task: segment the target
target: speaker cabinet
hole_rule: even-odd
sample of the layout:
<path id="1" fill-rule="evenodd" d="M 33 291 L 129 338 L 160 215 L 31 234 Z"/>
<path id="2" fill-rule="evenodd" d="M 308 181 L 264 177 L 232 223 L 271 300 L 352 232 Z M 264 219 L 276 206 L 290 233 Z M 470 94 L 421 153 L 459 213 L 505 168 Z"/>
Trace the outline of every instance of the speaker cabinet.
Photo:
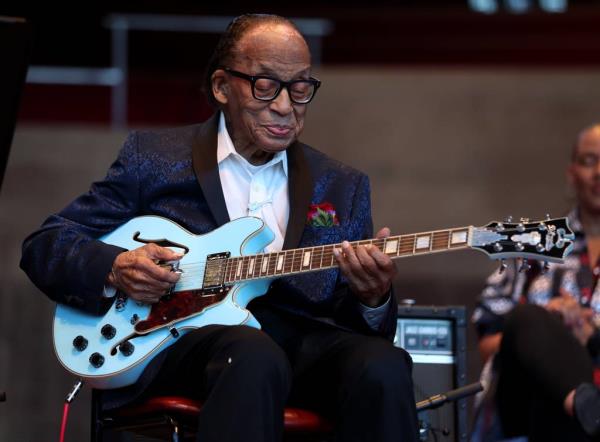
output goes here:
<path id="1" fill-rule="evenodd" d="M 431 306 L 401 305 L 398 310 L 398 322 L 394 344 L 405 349 L 413 359 L 413 378 L 416 402 L 432 396 L 464 386 L 466 382 L 466 308 L 462 306 Z M 446 404 L 436 409 L 419 412 L 420 440 L 424 442 L 464 442 L 468 441 L 467 399 L 463 399 Z"/>

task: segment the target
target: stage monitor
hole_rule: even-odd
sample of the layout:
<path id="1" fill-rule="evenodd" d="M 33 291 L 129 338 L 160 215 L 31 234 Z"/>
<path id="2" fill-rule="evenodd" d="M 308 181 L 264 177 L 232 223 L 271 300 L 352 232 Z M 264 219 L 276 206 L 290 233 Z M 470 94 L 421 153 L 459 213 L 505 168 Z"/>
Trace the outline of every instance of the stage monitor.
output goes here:
<path id="1" fill-rule="evenodd" d="M 397 328 L 394 344 L 405 349 L 413 358 L 413 379 L 416 401 L 418 402 L 438 394 L 442 394 L 466 385 L 466 310 L 464 306 L 411 306 L 401 305 L 398 310 Z M 467 399 L 462 399 L 454 403 L 447 404 L 437 409 L 419 412 L 420 434 L 420 442 L 464 442 L 468 441 Z"/>
<path id="2" fill-rule="evenodd" d="M 0 58 L 1 62 L 0 77 L 0 189 L 1 189 L 13 137 L 21 94 L 26 75 L 31 42 L 31 30 L 29 25 L 23 18 L 6 17 L 0 16 Z"/>

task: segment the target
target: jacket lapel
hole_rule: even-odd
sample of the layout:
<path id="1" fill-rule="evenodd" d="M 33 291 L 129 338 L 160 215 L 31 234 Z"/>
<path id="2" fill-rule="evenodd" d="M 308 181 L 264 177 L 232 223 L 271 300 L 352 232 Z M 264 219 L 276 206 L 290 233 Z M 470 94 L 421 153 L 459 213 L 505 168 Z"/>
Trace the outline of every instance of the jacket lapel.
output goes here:
<path id="1" fill-rule="evenodd" d="M 230 221 L 220 179 L 217 161 L 217 138 L 219 115 L 218 111 L 204 123 L 199 126 L 197 134 L 195 138 L 192 155 L 193 167 L 198 181 L 217 225 L 220 226 Z"/>
<path id="2" fill-rule="evenodd" d="M 311 175 L 308 163 L 303 152 L 303 146 L 300 142 L 295 142 L 287 149 L 288 171 L 288 187 L 290 206 L 290 211 L 288 223 L 284 240 L 283 249 L 290 249 L 298 247 L 306 221 L 306 216 L 311 200 L 313 188 L 313 178 Z"/>

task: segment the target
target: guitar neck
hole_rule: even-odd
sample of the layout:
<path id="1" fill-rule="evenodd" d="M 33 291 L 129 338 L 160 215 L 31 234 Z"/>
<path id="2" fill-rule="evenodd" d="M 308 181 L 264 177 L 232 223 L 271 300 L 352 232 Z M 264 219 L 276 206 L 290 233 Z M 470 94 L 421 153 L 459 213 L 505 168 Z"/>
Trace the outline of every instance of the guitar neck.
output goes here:
<path id="1" fill-rule="evenodd" d="M 341 248 L 341 243 L 328 245 L 286 250 L 275 252 L 228 258 L 224 270 L 224 284 L 231 284 L 243 281 L 309 272 L 338 267 L 333 252 L 334 248 Z M 471 226 L 458 228 L 387 237 L 383 239 L 374 239 L 350 242 L 351 246 L 355 249 L 360 245 L 374 245 L 393 259 L 470 248 L 473 231 Z"/>

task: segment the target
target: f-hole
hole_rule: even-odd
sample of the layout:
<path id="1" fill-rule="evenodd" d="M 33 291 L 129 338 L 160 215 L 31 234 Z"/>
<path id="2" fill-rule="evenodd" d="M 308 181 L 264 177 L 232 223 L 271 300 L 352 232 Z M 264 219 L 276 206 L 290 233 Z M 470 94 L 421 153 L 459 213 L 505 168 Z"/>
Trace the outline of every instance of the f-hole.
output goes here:
<path id="1" fill-rule="evenodd" d="M 171 247 L 183 249 L 185 254 L 189 253 L 189 249 L 187 246 L 169 240 L 165 238 L 159 239 L 148 239 L 140 238 L 140 233 L 138 230 L 133 236 L 133 240 L 142 243 L 146 244 L 153 243 L 159 246 L 164 247 Z"/>

